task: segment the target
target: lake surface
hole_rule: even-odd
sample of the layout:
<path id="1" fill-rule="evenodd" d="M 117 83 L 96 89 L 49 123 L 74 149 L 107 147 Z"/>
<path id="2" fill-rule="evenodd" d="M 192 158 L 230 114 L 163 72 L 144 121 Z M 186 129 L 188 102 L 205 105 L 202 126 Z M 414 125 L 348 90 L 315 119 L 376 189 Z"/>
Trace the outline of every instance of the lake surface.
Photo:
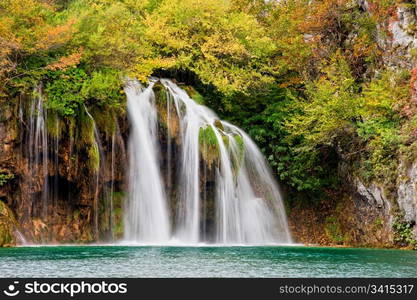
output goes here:
<path id="1" fill-rule="evenodd" d="M 307 247 L 297 246 L 255 247 L 146 247 L 124 246 L 47 246 L 45 247 L 25 247 L 0 249 L 0 277 L 417 277 L 417 251 L 368 249 Z"/>

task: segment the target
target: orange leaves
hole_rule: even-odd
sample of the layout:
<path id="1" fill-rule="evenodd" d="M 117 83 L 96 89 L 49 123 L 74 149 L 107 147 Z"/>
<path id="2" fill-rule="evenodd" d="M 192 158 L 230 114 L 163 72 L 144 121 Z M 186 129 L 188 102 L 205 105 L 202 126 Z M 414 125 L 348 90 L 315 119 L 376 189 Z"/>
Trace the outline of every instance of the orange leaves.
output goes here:
<path id="1" fill-rule="evenodd" d="M 65 70 L 70 67 L 78 65 L 80 63 L 83 53 L 83 48 L 81 48 L 76 52 L 67 56 L 62 57 L 56 62 L 51 64 L 46 67 L 47 70 Z"/>
<path id="2" fill-rule="evenodd" d="M 51 48 L 59 47 L 66 43 L 71 39 L 74 32 L 74 28 L 75 20 L 71 18 L 66 24 L 56 26 L 50 25 L 46 25 L 42 29 L 37 35 L 38 39 L 33 50 L 35 51 L 40 50 L 47 50 Z"/>
<path id="3" fill-rule="evenodd" d="M 23 53 L 33 53 L 40 50 L 47 50 L 59 47 L 67 43 L 72 37 L 74 30 L 75 19 L 71 19 L 56 24 L 52 17 L 56 13 L 54 5 L 54 1 L 38 0 L 0 0 L 0 38 L 7 41 L 15 45 L 15 50 L 19 50 Z"/>
<path id="4" fill-rule="evenodd" d="M 284 88 L 296 86 L 301 84 L 305 82 L 304 81 L 302 77 L 298 76 L 291 76 L 286 78 L 285 82 L 284 82 L 280 84 L 279 83 L 279 87 Z"/>
<path id="5" fill-rule="evenodd" d="M 410 86 L 411 92 L 411 96 L 408 102 L 407 102 L 402 105 L 401 112 L 403 115 L 410 119 L 417 114 L 417 64 L 411 71 Z"/>
<path id="6" fill-rule="evenodd" d="M 398 3 L 405 2 L 401 0 L 368 0 L 368 8 L 371 13 L 380 21 L 386 20 L 388 15 L 389 16 L 394 18 L 398 17 L 396 15 L 396 7 Z"/>
<path id="7" fill-rule="evenodd" d="M 346 9 L 347 0 L 324 0 L 322 1 L 315 1 L 308 4 L 308 8 L 306 17 L 304 22 L 300 23 L 299 27 L 302 32 L 309 33 L 315 33 L 325 31 L 325 30 L 336 29 L 337 25 L 338 25 L 341 12 Z"/>
<path id="8" fill-rule="evenodd" d="M 79 16 L 72 18 L 60 15 L 55 6 L 56 0 L 0 0 L 0 96 L 7 94 L 7 89 L 11 86 L 25 86 L 24 80 L 20 78 L 33 74 L 40 74 L 43 68 L 50 70 L 66 69 L 68 67 L 78 64 L 82 57 L 82 51 L 74 47 L 70 42 L 74 38 L 76 18 Z M 51 60 L 56 60 L 54 64 L 47 65 Z M 62 57 L 63 53 L 70 53 L 70 55 Z"/>

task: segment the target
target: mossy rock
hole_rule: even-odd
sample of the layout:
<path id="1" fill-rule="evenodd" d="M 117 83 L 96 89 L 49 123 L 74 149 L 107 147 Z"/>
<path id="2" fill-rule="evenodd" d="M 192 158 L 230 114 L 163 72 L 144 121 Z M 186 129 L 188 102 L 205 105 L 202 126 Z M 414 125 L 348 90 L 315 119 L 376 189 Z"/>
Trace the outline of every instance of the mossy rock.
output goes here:
<path id="1" fill-rule="evenodd" d="M 16 221 L 11 210 L 7 207 L 8 206 L 1 201 L 0 202 L 0 247 L 10 247 L 15 245 L 16 244 L 16 240 L 14 234 L 14 229 L 16 226 Z"/>
<path id="2" fill-rule="evenodd" d="M 216 134 L 211 126 L 207 126 L 200 129 L 199 134 L 199 138 L 200 150 L 202 158 L 206 163 L 210 170 L 214 162 L 216 162 L 220 154 L 220 150 Z"/>
<path id="3" fill-rule="evenodd" d="M 60 138 L 62 135 L 65 128 L 65 125 L 62 119 L 60 119 L 57 113 L 47 113 L 46 124 L 47 130 L 50 137 L 56 138 Z"/>
<path id="4" fill-rule="evenodd" d="M 153 87 L 153 89 L 155 96 L 156 100 L 163 103 L 166 103 L 167 99 L 166 88 L 160 82 L 156 82 Z"/>
<path id="5" fill-rule="evenodd" d="M 233 142 L 236 148 L 232 153 L 234 155 L 231 155 L 234 174 L 237 175 L 244 161 L 245 155 L 245 147 L 243 139 L 241 135 L 237 134 L 233 136 Z"/>
<path id="6" fill-rule="evenodd" d="M 205 105 L 205 100 L 203 96 L 194 88 L 191 86 L 187 86 L 181 86 L 182 89 L 186 91 L 190 98 L 194 100 L 196 102 L 201 105 Z"/>
<path id="7" fill-rule="evenodd" d="M 217 120 L 214 121 L 214 126 L 216 127 L 222 131 L 224 131 L 224 127 L 221 121 L 217 119 Z"/>
<path id="8" fill-rule="evenodd" d="M 169 96 L 164 86 L 160 83 L 156 83 L 153 89 L 155 96 L 155 102 L 157 107 L 158 115 L 158 121 L 160 126 L 165 129 L 170 137 L 176 139 L 177 142 L 180 142 L 178 138 L 180 133 L 180 121 L 172 98 L 169 104 L 169 108 L 167 107 L 167 103 L 169 100 Z"/>

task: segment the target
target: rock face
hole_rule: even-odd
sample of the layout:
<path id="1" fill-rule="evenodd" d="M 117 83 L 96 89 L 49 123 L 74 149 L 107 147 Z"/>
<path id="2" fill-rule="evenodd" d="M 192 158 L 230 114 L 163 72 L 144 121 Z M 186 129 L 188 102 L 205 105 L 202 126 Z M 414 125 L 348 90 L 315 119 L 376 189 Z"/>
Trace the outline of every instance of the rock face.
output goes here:
<path id="1" fill-rule="evenodd" d="M 123 114 L 115 119 L 116 128 L 111 131 L 100 130 L 93 123 L 85 121 L 86 114 L 77 116 L 79 124 L 68 119 L 47 117 L 35 119 L 32 114 L 38 114 L 38 109 L 33 109 L 31 97 L 22 95 L 20 98 L 12 99 L 0 103 L 0 188 L 0 223 L 0 245 L 12 245 L 20 240 L 15 236 L 18 231 L 10 229 L 13 222 L 5 220 L 14 214 L 16 217 L 15 226 L 29 243 L 82 243 L 100 240 L 107 241 L 121 234 L 121 203 L 124 180 L 124 170 L 126 163 L 125 135 L 128 129 Z M 98 124 L 101 119 L 108 120 L 108 116 L 103 116 L 104 112 L 92 112 Z M 39 129 L 40 124 L 44 124 L 45 128 Z M 89 124 L 88 128 L 81 124 Z M 1 211 L 7 212 L 2 216 Z"/>
<path id="2" fill-rule="evenodd" d="M 377 41 L 384 53 L 383 57 L 384 61 L 387 66 L 411 69 L 413 68 L 414 64 L 412 52 L 417 46 L 417 39 L 414 28 L 417 22 L 417 17 L 415 8 L 409 4 L 404 3 L 398 5 L 394 13 L 388 20 L 387 28 L 380 27 L 379 34 Z"/>
<path id="3" fill-rule="evenodd" d="M 13 203 L 12 192 L 17 186 L 13 183 L 14 179 L 14 164 L 13 166 L 14 150 L 13 144 L 17 134 L 16 129 L 13 125 L 13 107 L 8 103 L 0 102 L 0 107 L 3 107 L 0 111 L 0 247 L 13 246 L 16 242 L 14 234 L 16 222 L 11 211 L 8 206 Z"/>
<path id="4" fill-rule="evenodd" d="M 16 243 L 15 232 L 17 229 L 17 224 L 14 217 L 12 211 L 7 207 L 8 206 L 1 201 L 0 202 L 0 247 L 7 247 L 14 246 Z"/>
<path id="5" fill-rule="evenodd" d="M 403 215 L 404 221 L 413 225 L 414 225 L 414 238 L 417 238 L 417 227 L 415 226 L 417 219 L 417 163 L 413 163 L 409 168 L 405 168 L 404 174 L 398 178 L 398 194 L 397 201 Z"/>
<path id="6" fill-rule="evenodd" d="M 366 187 L 361 181 L 357 179 L 355 184 L 357 191 L 362 198 L 366 201 L 368 205 L 373 206 L 377 208 L 382 210 L 384 214 L 389 215 L 391 208 L 391 206 L 384 193 L 382 189 L 378 186 L 374 184 L 373 183 L 370 187 Z"/>
<path id="7" fill-rule="evenodd" d="M 312 204 L 304 203 L 291 208 L 289 219 L 293 234 L 297 241 L 309 244 L 334 245 L 361 246 L 372 247 L 392 247 L 394 238 L 392 230 L 393 216 L 393 210 L 389 198 L 380 186 L 374 185 L 368 187 L 356 178 L 354 181 L 346 181 L 337 194 L 328 195 L 322 202 Z"/>
<path id="8" fill-rule="evenodd" d="M 2 110 L 0 120 L 0 204 L 4 204 L 7 220 L 2 217 L 0 208 L 0 246 L 18 244 L 22 242 L 20 233 L 28 243 L 42 244 L 59 243 L 87 243 L 99 241 L 110 242 L 123 236 L 123 203 L 127 189 L 127 142 L 130 128 L 124 111 L 108 112 L 92 108 L 90 112 L 82 106 L 73 119 L 60 117 L 45 109 L 43 100 L 32 96 L 23 95 L 0 104 Z M 174 175 L 171 179 L 168 175 L 179 173 L 172 161 L 179 160 L 179 120 L 171 114 L 168 125 L 165 88 L 156 84 L 155 90 L 158 107 L 158 132 L 162 153 L 172 152 L 171 162 L 162 158 L 160 162 L 170 202 L 171 213 L 174 219 L 178 200 L 180 183 Z M 215 162 L 201 157 L 201 167 L 204 173 L 201 183 L 201 197 L 205 197 L 205 217 L 200 221 L 210 234 L 214 231 L 215 168 L 210 167 Z"/>

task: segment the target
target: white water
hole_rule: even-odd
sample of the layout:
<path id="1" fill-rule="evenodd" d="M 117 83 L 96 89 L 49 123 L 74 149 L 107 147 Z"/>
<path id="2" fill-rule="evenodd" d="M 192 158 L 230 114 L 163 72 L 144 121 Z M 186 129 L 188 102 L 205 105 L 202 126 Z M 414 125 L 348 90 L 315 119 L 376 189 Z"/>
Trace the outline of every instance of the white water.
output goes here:
<path id="1" fill-rule="evenodd" d="M 28 179 L 30 188 L 29 191 L 31 191 L 37 187 L 33 186 L 39 181 L 35 180 L 39 177 L 44 178 L 43 183 L 41 198 L 43 210 L 41 214 L 44 218 L 48 213 L 48 188 L 49 184 L 47 174 L 48 176 L 48 136 L 45 121 L 47 117 L 47 111 L 43 108 L 44 101 L 41 88 L 40 86 L 35 89 L 33 98 L 30 104 L 29 111 L 29 124 L 28 143 L 29 147 L 28 164 L 30 175 Z"/>
<path id="2" fill-rule="evenodd" d="M 132 125 L 129 148 L 130 157 L 129 162 L 129 198 L 126 204 L 124 217 L 125 231 L 125 239 L 129 241 L 136 242 L 159 243 L 168 240 L 170 236 L 170 228 L 169 217 L 166 198 L 159 168 L 157 155 L 160 151 L 157 147 L 157 114 L 154 101 L 154 94 L 152 88 L 152 82 L 148 88 L 143 89 L 138 82 L 130 81 L 127 85 L 125 89 L 128 101 L 128 107 L 129 117 Z"/>
<path id="3" fill-rule="evenodd" d="M 28 188 L 25 197 L 28 201 L 34 202 L 41 201 L 40 209 L 34 210 L 31 205 L 27 215 L 33 218 L 39 218 L 47 225 L 56 213 L 56 207 L 61 196 L 59 182 L 59 155 L 61 134 L 60 131 L 60 119 L 57 115 L 48 114 L 48 110 L 44 106 L 45 100 L 41 86 L 34 89 L 33 97 L 27 102 L 22 102 L 19 109 L 19 116 L 23 126 L 27 127 L 24 145 L 27 147 L 22 147 L 22 157 L 27 157 L 28 172 L 28 176 L 25 177 Z M 99 169 L 94 174 L 94 178 L 92 181 L 92 188 L 94 192 L 93 225 L 95 238 L 99 240 L 99 200 L 106 202 L 110 202 L 110 204 L 104 207 L 104 214 L 109 216 L 110 220 L 110 231 L 113 229 L 112 222 L 113 215 L 112 211 L 113 181 L 111 181 L 111 186 L 108 191 L 104 188 L 100 191 L 100 179 L 107 171 L 107 167 L 104 160 L 105 155 L 100 138 L 100 134 L 96 125 L 93 117 L 84 105 L 84 110 L 86 114 L 91 120 L 94 133 L 94 146 L 99 152 Z M 114 157 L 115 139 L 113 135 L 111 150 L 111 180 L 114 176 Z M 16 236 L 19 243 L 27 244 L 25 238 L 22 232 L 16 230 Z M 73 157 L 74 141 L 71 135 L 69 138 L 69 157 Z M 75 160 L 75 165 L 72 165 L 72 159 L 69 159 L 69 169 L 73 168 L 77 168 L 77 160 Z M 48 130 L 48 123 L 49 129 L 53 129 L 56 134 L 51 134 Z M 110 232 L 110 239 L 114 233 Z M 68 198 L 68 203 L 73 199 Z M 50 237 L 45 236 L 45 241 Z"/>
<path id="4" fill-rule="evenodd" d="M 156 99 L 153 91 L 154 81 L 146 88 L 141 88 L 137 82 L 129 81 L 125 89 L 128 100 L 128 111 L 132 126 L 130 141 L 130 163 L 129 180 L 130 192 L 125 211 L 125 242 L 144 244 L 149 242 L 157 244 L 198 244 L 204 242 L 206 226 L 204 222 L 206 194 L 205 185 L 201 185 L 201 179 L 206 180 L 206 170 L 200 170 L 202 145 L 199 139 L 200 129 L 211 128 L 215 135 L 218 152 L 218 158 L 214 164 L 215 172 L 215 199 L 214 234 L 210 241 L 219 244 L 284 244 L 292 242 L 280 193 L 267 164 L 261 153 L 252 140 L 240 129 L 226 122 L 219 120 L 215 113 L 206 107 L 198 104 L 188 96 L 186 92 L 169 80 L 160 80 L 168 93 L 167 108 L 168 119 L 176 112 L 180 125 L 179 159 L 175 163 L 178 173 L 168 171 L 168 182 L 174 181 L 172 176 L 180 176 L 176 180 L 179 186 L 178 204 L 175 208 L 176 219 L 172 220 L 167 208 L 171 199 L 167 199 L 158 163 L 160 152 L 158 144 L 157 119 L 158 113 L 155 103 Z M 166 152 L 169 170 L 171 162 L 172 142 L 168 137 Z M 175 224 L 171 231 L 171 224 Z"/>

